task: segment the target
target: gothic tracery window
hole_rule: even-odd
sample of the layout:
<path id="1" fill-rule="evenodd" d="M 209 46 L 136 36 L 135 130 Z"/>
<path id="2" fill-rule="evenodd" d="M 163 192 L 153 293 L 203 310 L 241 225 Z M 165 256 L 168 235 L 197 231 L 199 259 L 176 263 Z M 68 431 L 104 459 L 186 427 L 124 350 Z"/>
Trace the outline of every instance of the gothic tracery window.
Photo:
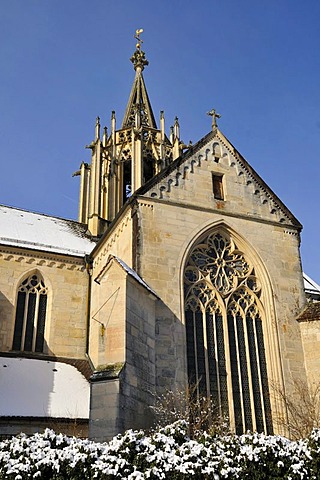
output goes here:
<path id="1" fill-rule="evenodd" d="M 18 289 L 13 344 L 12 350 L 17 350 L 31 352 L 43 352 L 44 344 L 44 336 L 47 301 L 47 290 L 41 276 L 34 274 L 23 280 Z"/>
<path id="2" fill-rule="evenodd" d="M 242 433 L 248 430 L 255 430 L 272 434 L 272 425 L 263 330 L 263 306 L 261 300 L 261 286 L 253 268 L 230 236 L 225 233 L 211 233 L 193 247 L 189 255 L 184 272 L 185 312 L 186 326 L 188 374 L 190 384 L 197 385 L 198 395 L 210 396 L 221 412 L 227 414 L 237 433 Z"/>

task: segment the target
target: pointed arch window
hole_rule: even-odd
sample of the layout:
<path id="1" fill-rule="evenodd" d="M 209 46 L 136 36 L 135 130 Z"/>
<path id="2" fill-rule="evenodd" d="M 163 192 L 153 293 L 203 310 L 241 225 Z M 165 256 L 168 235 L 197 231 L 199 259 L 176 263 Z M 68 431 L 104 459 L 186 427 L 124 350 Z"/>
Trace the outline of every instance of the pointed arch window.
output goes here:
<path id="1" fill-rule="evenodd" d="M 122 164 L 123 174 L 123 187 L 122 185 L 123 191 L 123 204 L 125 203 L 128 198 L 132 195 L 132 162 L 131 158 L 130 158 L 125 161 L 124 160 Z"/>
<path id="2" fill-rule="evenodd" d="M 190 253 L 186 263 L 184 274 L 185 314 L 186 326 L 188 376 L 190 383 L 197 386 L 197 394 L 210 396 L 221 412 L 227 414 L 237 434 L 250 430 L 272 434 L 272 425 L 263 326 L 264 311 L 261 299 L 261 286 L 253 268 L 239 249 L 230 235 L 221 232 L 209 234 L 194 246 Z"/>
<path id="3" fill-rule="evenodd" d="M 45 324 L 47 305 L 47 289 L 42 278 L 39 274 L 32 274 L 20 284 L 18 290 L 16 311 L 13 344 L 12 350 L 31 352 L 43 352 L 44 346 L 44 340 Z"/>

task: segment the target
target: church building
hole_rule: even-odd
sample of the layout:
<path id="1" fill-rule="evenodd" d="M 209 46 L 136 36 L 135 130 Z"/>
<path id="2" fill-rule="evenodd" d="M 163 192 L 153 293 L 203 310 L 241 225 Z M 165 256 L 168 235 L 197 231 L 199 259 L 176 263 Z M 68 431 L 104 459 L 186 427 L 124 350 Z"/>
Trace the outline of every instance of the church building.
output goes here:
<path id="1" fill-rule="evenodd" d="M 316 301 L 320 299 L 320 287 L 302 272 L 299 247 L 302 225 L 218 128 L 216 110 L 209 111 L 212 125 L 209 132 L 194 145 L 182 143 L 178 118 L 166 134 L 164 111 L 156 122 L 142 72 L 148 64 L 137 30 L 137 45 L 131 60 L 136 73 L 122 123 L 117 125 L 116 113 L 112 112 L 110 129 L 101 129 L 99 116 L 96 121 L 94 139 L 88 147 L 92 158 L 75 172 L 80 184 L 78 221 L 53 217 L 7 206 L 0 206 L 0 435 L 35 432 L 46 427 L 103 441 L 129 428 L 149 428 L 153 421 L 151 405 L 166 391 L 184 391 L 188 384 L 195 385 L 195 395 L 211 397 L 222 413 L 228 416 L 232 429 L 239 434 L 248 430 L 269 433 L 287 433 L 277 425 L 276 419 L 286 415 L 285 406 L 275 391 L 275 386 L 290 395 L 296 380 L 310 387 L 317 380 L 320 367 L 320 310 Z"/>

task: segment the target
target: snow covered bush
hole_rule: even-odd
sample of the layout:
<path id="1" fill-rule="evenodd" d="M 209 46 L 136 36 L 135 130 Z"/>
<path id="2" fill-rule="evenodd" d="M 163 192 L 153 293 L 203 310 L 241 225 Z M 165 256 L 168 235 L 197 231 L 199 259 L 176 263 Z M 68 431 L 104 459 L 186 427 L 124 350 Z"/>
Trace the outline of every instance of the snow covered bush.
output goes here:
<path id="1" fill-rule="evenodd" d="M 198 395 L 199 383 L 192 385 L 188 385 L 187 389 L 181 389 L 169 390 L 155 398 L 154 404 L 150 408 L 153 413 L 157 427 L 160 428 L 172 423 L 182 420 L 186 421 L 189 426 L 189 434 L 191 438 L 198 438 L 202 435 L 204 431 L 208 431 L 212 434 L 222 435 L 230 432 L 230 424 L 227 415 L 222 412 L 220 407 L 216 405 L 213 397 L 201 396 Z"/>
<path id="2" fill-rule="evenodd" d="M 193 440 L 188 437 L 188 423 L 180 420 L 147 436 L 143 431 L 129 431 L 112 439 L 109 443 L 97 443 L 87 440 L 82 440 L 55 433 L 51 430 L 28 437 L 23 435 L 0 441 L 0 479 L 16 480 L 33 479 L 58 480 L 74 480 L 95 479 L 99 480 L 126 479 L 130 480 L 157 479 L 184 480 L 192 478 L 196 480 L 248 479 L 259 480 L 266 479 L 297 480 L 304 479 L 315 480 L 320 478 L 320 430 L 316 428 L 306 440 L 291 441 L 279 436 L 266 436 L 262 434 L 231 435 L 221 436 L 205 434 L 197 440 Z"/>

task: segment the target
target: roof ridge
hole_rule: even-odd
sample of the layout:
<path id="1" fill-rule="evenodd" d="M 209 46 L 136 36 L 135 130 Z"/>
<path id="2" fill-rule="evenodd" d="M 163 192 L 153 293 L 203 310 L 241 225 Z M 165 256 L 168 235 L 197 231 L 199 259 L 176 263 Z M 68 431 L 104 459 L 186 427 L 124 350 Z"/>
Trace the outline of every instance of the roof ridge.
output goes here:
<path id="1" fill-rule="evenodd" d="M 62 217 L 45 213 L 29 210 L 25 208 L 17 207 L 10 205 L 0 204 L 0 210 L 3 206 L 3 208 L 7 208 L 13 210 L 19 211 L 32 214 L 35 215 L 43 216 L 49 218 L 75 223 L 81 226 L 85 226 L 85 224 L 81 223 L 76 220 Z"/>

